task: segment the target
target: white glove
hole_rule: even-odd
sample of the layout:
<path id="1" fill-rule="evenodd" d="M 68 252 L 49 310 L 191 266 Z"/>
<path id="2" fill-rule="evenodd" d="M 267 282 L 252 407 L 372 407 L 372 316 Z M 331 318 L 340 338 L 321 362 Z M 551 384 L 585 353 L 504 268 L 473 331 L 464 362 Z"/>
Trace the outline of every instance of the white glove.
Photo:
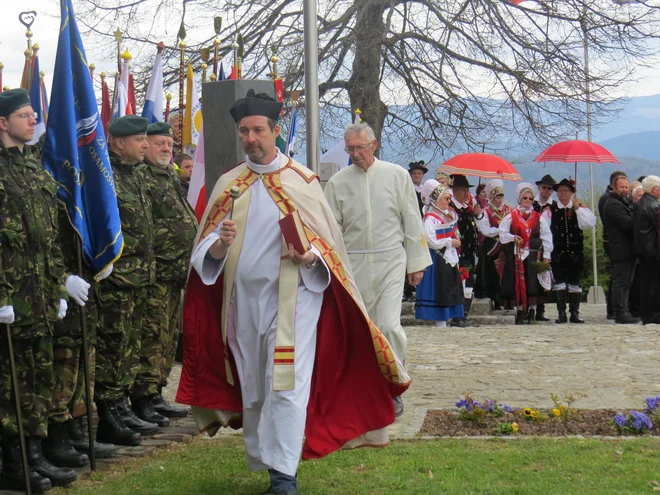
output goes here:
<path id="1" fill-rule="evenodd" d="M 13 306 L 4 306 L 0 308 L 0 323 L 5 324 L 11 324 L 15 321 L 15 317 L 13 309 Z"/>
<path id="2" fill-rule="evenodd" d="M 57 319 L 60 320 L 64 319 L 66 315 L 68 307 L 67 301 L 64 299 L 60 299 L 59 309 L 58 312 Z"/>
<path id="3" fill-rule="evenodd" d="M 74 300 L 79 306 L 84 306 L 86 301 L 88 301 L 88 290 L 91 285 L 81 278 L 75 275 L 70 275 L 67 279 L 65 284 L 67 292 Z"/>
<path id="4" fill-rule="evenodd" d="M 95 277 L 97 281 L 100 281 L 106 278 L 112 273 L 114 264 L 110 264 L 110 265 L 100 272 Z"/>

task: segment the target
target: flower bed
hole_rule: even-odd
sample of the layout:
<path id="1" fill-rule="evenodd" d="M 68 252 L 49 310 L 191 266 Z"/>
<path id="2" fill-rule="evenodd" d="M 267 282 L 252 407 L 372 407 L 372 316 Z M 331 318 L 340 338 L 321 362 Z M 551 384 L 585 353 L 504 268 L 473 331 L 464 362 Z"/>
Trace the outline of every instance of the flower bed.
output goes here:
<path id="1" fill-rule="evenodd" d="M 475 401 L 468 392 L 465 398 L 456 403 L 456 410 L 429 410 L 420 431 L 421 436 L 471 436 L 516 435 L 560 436 L 569 435 L 598 436 L 632 435 L 660 436 L 660 397 L 648 397 L 644 411 L 608 409 L 575 409 L 571 404 L 583 396 L 569 397 L 565 403 L 559 400 L 557 396 L 551 394 L 555 407 L 547 409 L 521 408 L 511 408 L 505 404 L 499 404 L 494 400 L 486 399 L 481 402 Z"/>

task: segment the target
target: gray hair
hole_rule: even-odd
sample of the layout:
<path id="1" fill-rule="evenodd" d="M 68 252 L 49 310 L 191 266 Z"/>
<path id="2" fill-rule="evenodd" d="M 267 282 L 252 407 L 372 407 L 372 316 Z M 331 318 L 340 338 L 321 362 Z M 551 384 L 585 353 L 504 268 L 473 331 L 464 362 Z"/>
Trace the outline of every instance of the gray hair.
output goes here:
<path id="1" fill-rule="evenodd" d="M 375 134 L 372 128 L 368 124 L 364 123 L 360 123 L 356 124 L 351 124 L 346 127 L 344 134 L 344 140 L 351 134 L 359 134 L 363 132 L 366 134 L 367 139 L 371 142 L 375 140 Z"/>
<path id="2" fill-rule="evenodd" d="M 642 187 L 645 193 L 649 193 L 650 194 L 653 188 L 656 187 L 660 188 L 660 177 L 652 175 L 650 175 L 645 178 L 642 182 Z"/>

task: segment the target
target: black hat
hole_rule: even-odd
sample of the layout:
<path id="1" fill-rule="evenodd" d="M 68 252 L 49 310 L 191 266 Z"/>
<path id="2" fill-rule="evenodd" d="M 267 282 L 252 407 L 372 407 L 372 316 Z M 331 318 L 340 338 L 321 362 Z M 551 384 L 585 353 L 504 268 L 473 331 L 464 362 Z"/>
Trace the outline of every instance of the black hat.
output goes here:
<path id="1" fill-rule="evenodd" d="M 0 117 L 8 117 L 17 110 L 23 107 L 31 104 L 27 90 L 23 89 L 12 89 L 0 93 Z"/>
<path id="2" fill-rule="evenodd" d="M 553 185 L 553 191 L 557 191 L 560 186 L 566 186 L 570 188 L 573 194 L 574 193 L 576 192 L 575 182 L 566 178 L 563 178 L 560 182 Z"/>
<path id="3" fill-rule="evenodd" d="M 125 137 L 135 135 L 146 134 L 148 125 L 149 123 L 147 119 L 137 115 L 126 115 L 112 121 L 108 128 L 109 134 L 115 137 Z"/>
<path id="4" fill-rule="evenodd" d="M 243 118 L 249 116 L 264 116 L 272 120 L 277 121 L 279 117 L 283 104 L 278 102 L 266 93 L 255 94 L 254 89 L 249 89 L 245 98 L 240 99 L 233 103 L 229 110 L 231 115 L 237 124 Z"/>
<path id="5" fill-rule="evenodd" d="M 411 172 L 414 170 L 421 170 L 425 175 L 428 171 L 428 170 L 425 166 L 424 167 L 425 163 L 423 160 L 421 160 L 417 162 L 410 162 L 409 165 L 409 172 Z"/>
<path id="6" fill-rule="evenodd" d="M 168 124 L 163 122 L 154 122 L 156 123 L 149 124 L 147 128 L 147 136 L 160 135 L 169 137 L 173 137 L 173 131 L 172 127 Z"/>
<path id="7" fill-rule="evenodd" d="M 547 174 L 543 176 L 541 180 L 534 182 L 538 186 L 542 184 L 553 186 L 555 186 L 557 183 L 553 177 L 549 174 Z"/>
<path id="8" fill-rule="evenodd" d="M 474 187 L 473 185 L 469 184 L 468 180 L 466 176 L 461 174 L 452 174 L 450 177 L 453 181 L 451 185 L 453 188 L 458 187 L 462 187 L 469 188 Z"/>

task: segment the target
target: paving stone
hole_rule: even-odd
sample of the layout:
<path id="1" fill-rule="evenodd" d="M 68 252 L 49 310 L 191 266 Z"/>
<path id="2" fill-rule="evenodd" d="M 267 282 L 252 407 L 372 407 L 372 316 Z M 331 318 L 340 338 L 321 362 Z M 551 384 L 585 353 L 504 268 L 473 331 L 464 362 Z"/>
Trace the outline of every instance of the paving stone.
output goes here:
<path id="1" fill-rule="evenodd" d="M 185 443 L 186 444 L 192 442 L 192 436 L 188 434 L 182 433 L 173 433 L 155 434 L 152 438 L 161 440 L 165 440 L 171 442 Z"/>
<path id="2" fill-rule="evenodd" d="M 167 439 L 163 439 L 162 437 L 156 438 L 158 435 L 154 435 L 146 439 L 143 439 L 141 446 L 146 447 L 165 447 L 170 445 L 171 441 Z"/>
<path id="3" fill-rule="evenodd" d="M 155 451 L 155 447 L 149 446 L 137 446 L 135 447 L 120 447 L 117 451 L 117 456 L 141 457 L 151 455 Z"/>

